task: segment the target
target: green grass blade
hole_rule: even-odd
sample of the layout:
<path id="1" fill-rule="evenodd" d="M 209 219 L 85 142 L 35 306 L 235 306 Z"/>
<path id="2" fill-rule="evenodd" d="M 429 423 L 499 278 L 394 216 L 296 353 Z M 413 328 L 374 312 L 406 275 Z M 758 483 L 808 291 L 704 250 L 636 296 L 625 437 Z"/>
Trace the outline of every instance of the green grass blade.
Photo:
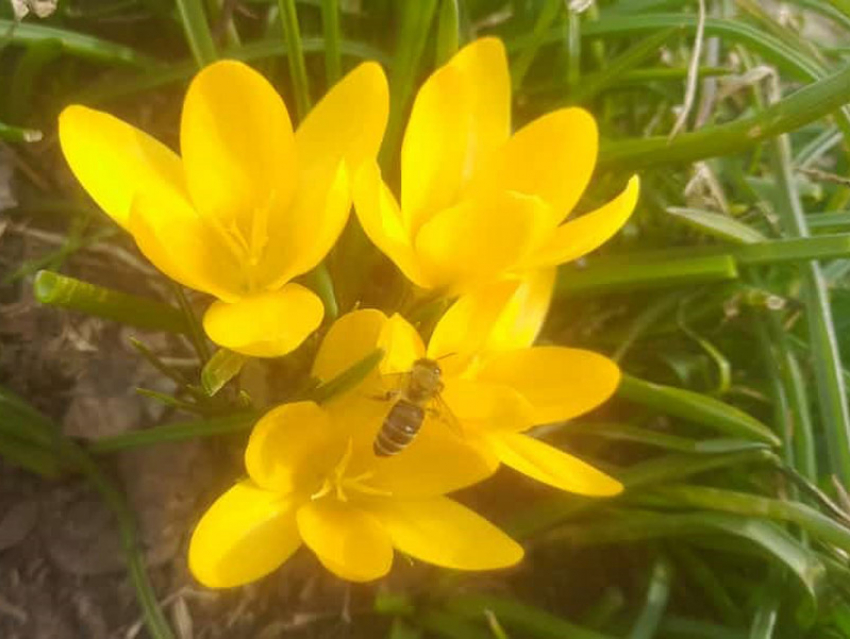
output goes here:
<path id="1" fill-rule="evenodd" d="M 124 80 L 118 80 L 111 78 L 94 83 L 74 96 L 74 101 L 91 104 L 119 98 L 142 91 L 152 90 L 165 85 L 186 80 L 196 73 L 197 67 L 194 62 L 183 62 L 164 68 L 158 68 Z M 275 38 L 250 43 L 238 48 L 225 49 L 221 56 L 248 62 L 261 59 L 288 55 L 286 44 Z M 366 44 L 350 40 L 340 40 L 340 49 L 343 54 L 363 60 L 375 60 L 388 67 L 390 60 L 383 52 Z M 323 53 L 326 49 L 326 40 L 320 37 L 303 37 L 302 46 L 305 53 Z"/>
<path id="2" fill-rule="evenodd" d="M 775 264 L 794 262 L 802 262 L 815 259 L 830 259 L 850 257 L 850 235 L 844 234 L 824 235 L 813 238 L 804 237 L 751 244 L 736 249 L 733 254 L 739 264 L 749 266 Z"/>
<path id="3" fill-rule="evenodd" d="M 400 3 L 401 23 L 396 39 L 395 64 L 390 74 L 390 89 L 391 105 L 389 118 L 381 151 L 381 162 L 385 172 L 389 173 L 398 157 L 401 137 L 408 108 L 413 92 L 415 80 L 418 76 L 422 58 L 437 6 L 437 0 L 419 0 L 415 2 Z M 399 172 L 393 169 L 394 175 Z"/>
<path id="4" fill-rule="evenodd" d="M 559 0 L 542 0 L 532 32 L 528 37 L 526 45 L 518 53 L 511 66 L 510 73 L 514 90 L 520 88 L 528 71 L 535 59 L 541 47 L 545 44 L 547 32 L 553 23 L 559 12 L 563 7 L 563 3 Z M 558 33 L 562 33 L 559 28 Z"/>
<path id="5" fill-rule="evenodd" d="M 567 621 L 562 618 L 511 598 L 479 594 L 455 594 L 446 602 L 447 610 L 464 618 L 484 619 L 484 612 L 488 610 L 506 627 L 517 631 L 517 636 L 540 639 L 562 639 L 566 637 L 573 639 L 613 639 L 608 635 L 585 628 Z"/>
<path id="6" fill-rule="evenodd" d="M 826 78 L 810 84 L 752 116 L 740 118 L 730 123 L 705 127 L 697 131 L 679 135 L 672 142 L 663 136 L 603 144 L 600 153 L 599 168 L 622 171 L 630 171 L 673 163 L 685 163 L 707 158 L 738 153 L 746 150 L 765 140 L 796 129 L 835 112 L 850 101 L 850 64 Z"/>
<path id="7" fill-rule="evenodd" d="M 62 54 L 62 42 L 52 39 L 46 39 L 31 44 L 16 64 L 8 92 L 8 101 L 5 107 L 5 112 L 12 121 L 18 123 L 25 123 L 30 115 L 29 111 L 31 108 L 37 80 L 44 67 L 57 58 Z"/>
<path id="8" fill-rule="evenodd" d="M 339 0 L 322 0 L 322 23 L 325 45 L 325 63 L 326 81 L 328 88 L 334 85 L 342 76 L 341 50 L 340 46 L 341 38 L 340 15 Z"/>
<path id="9" fill-rule="evenodd" d="M 205 332 L 203 328 L 202 323 L 188 299 L 181 284 L 171 281 L 170 285 L 178 304 L 181 317 L 187 333 L 199 359 L 204 364 L 210 359 L 211 355 Z"/>
<path id="10" fill-rule="evenodd" d="M 696 440 L 636 426 L 629 424 L 607 424 L 592 423 L 584 424 L 572 423 L 564 429 L 564 434 L 596 437 L 618 441 L 628 441 L 677 452 L 683 452 L 695 454 L 711 454 L 749 450 L 767 447 L 763 443 L 734 438 Z"/>
<path id="11" fill-rule="evenodd" d="M 768 498 L 741 492 L 700 486 L 680 485 L 672 486 L 668 486 L 653 489 L 653 494 L 661 496 L 669 503 L 678 507 L 688 507 L 727 512 L 752 517 L 759 517 L 797 524 L 822 542 L 834 545 L 846 552 L 850 551 L 850 529 L 810 507 L 802 503 Z"/>
<path id="12" fill-rule="evenodd" d="M 43 139 L 43 133 L 38 130 L 13 126 L 0 122 L 0 141 L 15 143 L 32 143 L 37 142 Z"/>
<path id="13" fill-rule="evenodd" d="M 645 38 L 611 61 L 603 70 L 593 74 L 587 74 L 570 94 L 570 102 L 579 103 L 587 103 L 596 97 L 600 92 L 616 83 L 626 74 L 642 63 L 651 56 L 657 55 L 659 49 L 676 33 L 678 29 L 665 29 L 657 32 Z"/>
<path id="14" fill-rule="evenodd" d="M 64 53 L 106 64 L 124 64 L 139 67 L 153 67 L 159 65 L 157 61 L 129 47 L 70 30 L 28 22 L 19 23 L 0 18 L 0 34 L 8 34 L 10 44 L 28 45 L 47 40 L 55 40 L 61 42 Z"/>
<path id="15" fill-rule="evenodd" d="M 813 603 L 826 578 L 826 568 L 817 554 L 776 524 L 756 517 L 742 516 L 713 512 L 675 513 L 629 510 L 615 511 L 615 516 L 602 520 L 560 527 L 547 534 L 546 539 L 550 541 L 558 541 L 571 546 L 590 546 L 640 542 L 661 539 L 677 539 L 683 537 L 700 537 L 708 532 L 725 534 L 750 541 L 768 555 L 781 562 L 793 573 Z"/>
<path id="16" fill-rule="evenodd" d="M 299 121 L 303 121 L 309 112 L 311 104 L 308 78 L 305 64 L 296 4 L 295 0 L 277 0 L 283 29 L 284 40 L 288 51 L 287 59 L 294 90 Z"/>
<path id="17" fill-rule="evenodd" d="M 670 455 L 639 463 L 617 473 L 617 477 L 625 486 L 627 492 L 667 483 L 726 468 L 742 468 L 752 464 L 777 463 L 778 459 L 771 451 L 759 450 L 722 454 L 708 455 L 696 457 L 690 454 Z M 509 530 L 515 537 L 524 538 L 539 534 L 581 513 L 605 503 L 604 500 L 580 499 L 570 495 L 560 495 L 544 501 L 516 514 L 510 523 Z"/>
<path id="18" fill-rule="evenodd" d="M 704 257 L 688 258 L 666 261 L 647 260 L 643 261 L 636 260 L 627 266 L 615 262 L 606 264 L 602 259 L 592 263 L 585 269 L 579 270 L 570 265 L 563 266 L 559 269 L 555 292 L 556 297 L 599 293 L 615 291 L 688 286 L 701 283 L 726 281 L 737 279 L 739 273 L 732 255 L 710 255 Z"/>
<path id="19" fill-rule="evenodd" d="M 157 301 L 127 294 L 52 272 L 42 270 L 36 276 L 33 287 L 35 298 L 42 303 L 80 312 L 141 328 L 179 333 L 186 332 L 187 328 L 183 317 L 177 309 Z"/>
<path id="20" fill-rule="evenodd" d="M 89 452 L 100 454 L 170 442 L 184 441 L 197 438 L 208 437 L 244 432 L 250 429 L 258 418 L 259 414 L 255 412 L 245 412 L 227 416 L 199 419 L 162 425 L 142 430 L 131 431 L 117 435 L 101 438 L 88 445 Z"/>
<path id="21" fill-rule="evenodd" d="M 460 20 L 458 0 L 441 0 L 437 24 L 436 49 L 436 65 L 444 65 L 456 53 L 459 47 L 460 37 L 459 31 L 460 27 Z"/>
<path id="22" fill-rule="evenodd" d="M 431 635 L 435 635 L 449 639 L 494 639 L 492 633 L 460 617 L 441 610 L 430 609 L 417 616 L 416 622 Z"/>
<path id="23" fill-rule="evenodd" d="M 828 448 L 833 470 L 846 488 L 850 488 L 850 413 L 848 409 L 846 389 L 842 377 L 842 364 L 833 322 L 828 289 L 819 265 L 815 261 L 801 265 L 804 286 L 803 297 L 805 305 L 821 418 L 825 423 Z M 790 144 L 786 136 L 782 136 L 774 143 L 777 180 L 784 194 L 783 203 L 779 210 L 787 235 L 804 238 L 808 236 L 808 228 L 792 172 Z"/>
<path id="24" fill-rule="evenodd" d="M 201 68 L 215 61 L 218 56 L 202 1 L 203 0 L 175 0 L 189 47 L 195 60 L 197 68 Z"/>
<path id="25" fill-rule="evenodd" d="M 760 232 L 728 215 L 688 208 L 668 207 L 667 212 L 670 216 L 692 228 L 718 239 L 740 244 L 749 244 L 767 241 L 766 237 Z"/>
<path id="26" fill-rule="evenodd" d="M 673 567 L 665 557 L 661 556 L 655 562 L 651 574 L 644 605 L 634 625 L 628 635 L 628 639 L 651 639 L 656 635 L 658 627 L 666 609 L 670 594 L 671 584 L 673 577 Z"/>
<path id="27" fill-rule="evenodd" d="M 781 441 L 769 428 L 753 417 L 730 405 L 708 396 L 688 390 L 653 383 L 624 374 L 617 393 L 619 397 L 680 418 L 698 423 L 735 437 L 740 437 L 776 446 L 780 445 Z"/>
<path id="28" fill-rule="evenodd" d="M 0 428 L 0 458 L 13 465 L 48 479 L 52 479 L 59 476 L 62 468 L 61 463 L 54 450 L 33 444 L 7 435 Z"/>
<path id="29" fill-rule="evenodd" d="M 679 639 L 748 639 L 747 633 L 737 629 L 719 625 L 701 620 L 687 618 L 676 615 L 668 614 L 661 622 L 659 628 L 661 636 Z"/>

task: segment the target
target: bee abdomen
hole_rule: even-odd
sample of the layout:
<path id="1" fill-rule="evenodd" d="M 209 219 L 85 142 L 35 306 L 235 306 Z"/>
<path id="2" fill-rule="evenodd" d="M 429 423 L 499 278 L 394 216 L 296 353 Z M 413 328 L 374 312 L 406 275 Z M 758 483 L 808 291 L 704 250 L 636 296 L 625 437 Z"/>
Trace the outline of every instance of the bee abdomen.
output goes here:
<path id="1" fill-rule="evenodd" d="M 423 408 L 402 398 L 394 404 L 387 415 L 373 444 L 374 453 L 378 456 L 391 456 L 397 454 L 406 448 L 413 440 L 419 431 L 424 419 L 425 412 Z"/>

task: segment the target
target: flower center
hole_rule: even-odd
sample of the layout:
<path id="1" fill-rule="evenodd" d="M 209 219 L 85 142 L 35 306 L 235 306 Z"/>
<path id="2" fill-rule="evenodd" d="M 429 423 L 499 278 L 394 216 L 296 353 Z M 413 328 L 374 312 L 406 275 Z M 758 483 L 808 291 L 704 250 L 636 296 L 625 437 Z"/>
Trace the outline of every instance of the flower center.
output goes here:
<path id="1" fill-rule="evenodd" d="M 366 482 L 374 476 L 374 471 L 369 471 L 353 476 L 347 476 L 353 453 L 353 440 L 349 438 L 345 449 L 339 461 L 331 472 L 324 480 L 320 488 L 310 496 L 313 501 L 332 494 L 341 501 L 347 502 L 349 498 L 349 493 L 354 492 L 371 496 L 390 496 L 391 492 L 368 485 Z"/>
<path id="2" fill-rule="evenodd" d="M 242 229 L 236 217 L 226 220 L 213 217 L 210 221 L 214 229 L 237 258 L 242 268 L 248 290 L 253 291 L 257 289 L 259 285 L 256 271 L 262 259 L 269 240 L 268 225 L 272 205 L 276 197 L 276 191 L 271 191 L 263 203 L 255 208 L 248 219 L 247 229 Z"/>

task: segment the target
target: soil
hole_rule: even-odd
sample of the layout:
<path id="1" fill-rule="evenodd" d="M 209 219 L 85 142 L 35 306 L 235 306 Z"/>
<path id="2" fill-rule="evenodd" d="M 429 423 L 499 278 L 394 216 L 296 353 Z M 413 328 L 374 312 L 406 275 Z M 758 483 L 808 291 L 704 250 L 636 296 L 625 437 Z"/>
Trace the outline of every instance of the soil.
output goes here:
<path id="1" fill-rule="evenodd" d="M 151 582 L 179 639 L 310 637 L 358 636 L 349 620 L 352 612 L 369 605 L 374 592 L 368 587 L 352 589 L 317 569 L 315 559 L 303 550 L 279 572 L 257 584 L 228 591 L 209 591 L 195 582 L 185 566 L 188 535 L 205 508 L 241 474 L 237 447 L 215 442 L 195 441 L 160 445 L 113 454 L 100 459 L 101 466 L 123 490 L 135 516 Z M 174 337 L 151 334 L 40 304 L 32 298 L 32 273 L 10 277 L 22 266 L 55 253 L 64 238 L 63 231 L 2 210 L 15 204 L 8 189 L 8 157 L 0 157 L 0 278 L 11 278 L 0 287 L 0 385 L 19 395 L 55 421 L 66 435 L 82 442 L 149 426 L 166 419 L 189 419 L 134 391 L 138 387 L 169 393 L 172 383 L 141 359 L 129 345 L 129 336 L 139 338 L 154 350 L 191 362 L 191 349 Z M 0 636 L 4 639 L 128 639 L 148 637 L 127 571 L 119 533 L 112 513 L 83 478 L 70 474 L 48 481 L 0 460 Z M 129 292 L 152 296 L 163 295 L 163 284 L 129 242 L 117 241 L 82 249 L 61 265 L 63 273 Z M 369 615 L 356 631 L 376 636 Z"/>

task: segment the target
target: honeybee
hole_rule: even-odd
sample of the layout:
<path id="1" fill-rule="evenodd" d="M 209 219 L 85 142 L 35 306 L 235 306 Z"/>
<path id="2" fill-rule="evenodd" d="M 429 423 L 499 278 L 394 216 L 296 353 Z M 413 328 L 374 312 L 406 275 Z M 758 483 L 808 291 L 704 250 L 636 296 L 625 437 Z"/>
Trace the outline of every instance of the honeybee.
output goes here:
<path id="1" fill-rule="evenodd" d="M 442 405 L 442 410 L 436 411 L 440 417 L 450 422 L 453 427 L 459 425 L 454 423 L 454 417 L 439 395 L 444 387 L 441 368 L 436 360 L 421 357 L 414 362 L 411 370 L 405 374 L 404 384 L 400 389 L 387 393 L 387 399 L 397 398 L 387 414 L 373 443 L 374 454 L 382 458 L 398 454 L 411 444 L 421 428 L 425 418 L 426 412 L 430 411 L 429 404 L 436 402 Z"/>

